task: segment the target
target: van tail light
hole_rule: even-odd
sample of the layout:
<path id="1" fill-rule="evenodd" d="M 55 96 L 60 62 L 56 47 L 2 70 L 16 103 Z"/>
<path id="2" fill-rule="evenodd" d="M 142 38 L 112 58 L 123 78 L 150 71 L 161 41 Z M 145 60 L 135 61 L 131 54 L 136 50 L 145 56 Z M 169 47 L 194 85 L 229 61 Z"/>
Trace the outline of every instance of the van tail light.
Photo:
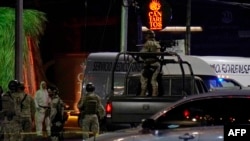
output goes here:
<path id="1" fill-rule="evenodd" d="M 111 102 L 107 102 L 105 110 L 106 110 L 106 116 L 107 118 L 111 118 L 112 108 L 112 103 Z"/>

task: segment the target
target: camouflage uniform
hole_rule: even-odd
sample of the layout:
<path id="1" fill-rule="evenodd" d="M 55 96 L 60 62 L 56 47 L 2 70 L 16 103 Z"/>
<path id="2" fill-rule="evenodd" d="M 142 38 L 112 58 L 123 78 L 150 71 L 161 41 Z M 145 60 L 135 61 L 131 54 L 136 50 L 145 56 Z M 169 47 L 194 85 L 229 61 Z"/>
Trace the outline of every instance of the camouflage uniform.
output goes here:
<path id="1" fill-rule="evenodd" d="M 25 133 L 32 132 L 33 125 L 32 124 L 32 119 L 34 118 L 35 112 L 35 105 L 34 100 L 30 95 L 26 94 L 22 91 L 20 91 L 13 94 L 12 95 L 13 98 L 16 103 L 15 105 L 17 105 L 15 109 L 16 109 L 16 113 L 19 118 L 20 125 L 23 132 Z M 30 135 L 27 135 L 23 136 L 25 141 L 27 141 L 31 140 Z"/>
<path id="2" fill-rule="evenodd" d="M 48 136 L 52 135 L 51 134 L 51 129 L 50 112 L 50 106 L 51 98 L 49 96 L 47 89 L 46 82 L 42 81 L 40 84 L 40 89 L 36 92 L 34 100 L 35 100 L 35 108 L 36 106 L 35 118 L 36 130 L 37 136 L 43 136 L 43 122 L 45 122 L 45 126 L 47 133 Z"/>
<path id="3" fill-rule="evenodd" d="M 22 132 L 20 124 L 20 121 L 18 115 L 16 113 L 16 109 L 14 109 L 18 106 L 14 103 L 14 98 L 13 100 L 12 95 L 9 91 L 2 96 L 2 100 L 4 116 L 3 124 L 4 137 L 4 141 L 21 141 L 22 139 L 21 135 L 20 133 Z"/>
<path id="4" fill-rule="evenodd" d="M 85 95 L 87 96 L 82 96 L 78 104 L 78 108 L 84 113 L 84 116 L 81 122 L 82 129 L 83 133 L 83 139 L 85 139 L 89 138 L 89 132 L 91 132 L 95 135 L 99 134 L 99 118 L 101 119 L 104 117 L 105 113 L 105 111 L 103 105 L 102 105 L 100 97 L 93 92 L 89 92 Z M 95 104 L 90 104 L 92 102 Z"/>
<path id="5" fill-rule="evenodd" d="M 62 139 L 63 135 L 62 136 L 63 132 L 63 128 L 65 120 L 64 117 L 64 104 L 60 97 L 58 95 L 54 94 L 53 94 L 51 98 L 52 102 L 51 100 L 51 111 L 50 115 L 51 123 L 51 132 L 52 130 L 51 139 L 53 141 L 57 141 Z"/>
<path id="6" fill-rule="evenodd" d="M 155 96 L 159 95 L 158 94 L 158 86 L 157 77 L 160 71 L 160 64 L 157 60 L 156 56 L 151 58 L 152 57 L 143 58 L 145 63 L 144 66 L 144 68 L 148 66 L 149 64 L 149 66 L 154 68 L 154 71 L 151 78 L 152 91 L 152 95 Z M 158 41 L 155 40 L 153 36 L 152 38 L 148 38 L 140 52 L 160 52 L 160 47 L 161 47 Z M 143 69 L 141 73 L 142 74 L 140 79 L 141 85 L 141 91 L 140 95 L 143 96 L 145 96 L 146 95 L 148 80 L 149 79 L 147 75 L 149 74 L 145 74 L 147 70 Z"/>

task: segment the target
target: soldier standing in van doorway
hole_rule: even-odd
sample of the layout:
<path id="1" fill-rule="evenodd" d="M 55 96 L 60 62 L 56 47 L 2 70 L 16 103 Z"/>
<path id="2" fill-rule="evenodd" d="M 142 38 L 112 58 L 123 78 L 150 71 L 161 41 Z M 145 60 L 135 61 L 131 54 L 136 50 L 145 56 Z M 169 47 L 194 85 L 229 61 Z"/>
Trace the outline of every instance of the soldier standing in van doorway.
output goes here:
<path id="1" fill-rule="evenodd" d="M 151 79 L 152 91 L 152 96 L 157 96 L 158 94 L 158 86 L 157 77 L 160 71 L 160 63 L 158 60 L 157 56 L 153 55 L 143 55 L 142 58 L 144 62 L 144 68 L 141 73 L 141 79 L 140 77 L 141 87 L 141 91 L 140 95 L 143 96 L 145 96 L 147 91 L 148 80 Z M 140 51 L 140 52 L 145 53 L 149 52 L 154 53 L 160 52 L 160 49 L 161 47 L 158 41 L 155 40 L 155 35 L 154 31 L 150 30 L 147 30 L 145 36 L 146 41 L 143 46 L 143 47 Z"/>
<path id="2" fill-rule="evenodd" d="M 78 104 L 78 107 L 80 110 L 84 115 L 81 120 L 82 120 L 81 123 L 83 134 L 83 140 L 86 140 L 88 137 L 89 139 L 89 134 L 91 131 L 94 136 L 95 136 L 99 134 L 99 119 L 100 119 L 104 118 L 105 112 L 105 110 L 101 102 L 101 98 L 93 91 L 95 91 L 95 87 L 92 83 L 88 83 L 86 86 L 86 90 L 87 94 L 84 96 L 82 96 Z"/>

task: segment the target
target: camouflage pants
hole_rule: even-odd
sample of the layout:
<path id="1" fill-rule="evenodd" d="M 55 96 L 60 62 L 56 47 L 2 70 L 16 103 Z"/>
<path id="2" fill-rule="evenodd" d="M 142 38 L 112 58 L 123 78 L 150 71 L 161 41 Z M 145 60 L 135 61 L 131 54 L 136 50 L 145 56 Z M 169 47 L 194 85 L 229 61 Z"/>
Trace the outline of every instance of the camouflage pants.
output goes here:
<path id="1" fill-rule="evenodd" d="M 20 119 L 20 123 L 22 131 L 26 134 L 23 135 L 23 141 L 30 141 L 31 139 L 31 135 L 26 133 L 32 132 L 32 122 L 31 118 L 27 117 L 23 117 L 21 118 Z"/>
<path id="2" fill-rule="evenodd" d="M 152 66 L 156 68 L 156 69 L 153 73 L 151 79 L 152 91 L 152 95 L 155 96 L 157 95 L 158 87 L 157 77 L 160 71 L 160 63 L 158 62 L 156 62 L 149 65 Z M 141 94 L 139 95 L 144 96 L 146 95 L 148 80 L 149 78 L 142 75 L 141 76 L 140 80 L 141 84 Z M 144 69 L 142 72 L 143 74 Z"/>
<path id="3" fill-rule="evenodd" d="M 11 121 L 5 121 L 3 124 L 4 140 L 2 141 L 22 141 L 23 139 L 20 133 L 22 132 L 20 131 L 22 131 L 19 123 L 13 120 Z"/>
<path id="4" fill-rule="evenodd" d="M 90 115 L 85 115 L 83 119 L 82 120 L 82 127 L 83 135 L 83 139 L 85 139 L 89 138 L 89 132 L 91 132 L 95 134 L 93 135 L 99 134 L 99 125 L 98 116 L 96 114 L 92 114 Z"/>

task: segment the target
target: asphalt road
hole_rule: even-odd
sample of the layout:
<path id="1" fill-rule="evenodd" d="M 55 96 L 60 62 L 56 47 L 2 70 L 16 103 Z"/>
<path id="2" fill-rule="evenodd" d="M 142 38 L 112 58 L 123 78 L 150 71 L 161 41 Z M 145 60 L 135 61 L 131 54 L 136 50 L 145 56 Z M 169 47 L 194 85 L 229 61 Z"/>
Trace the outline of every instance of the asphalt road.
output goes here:
<path id="1" fill-rule="evenodd" d="M 62 140 L 67 141 L 82 141 L 82 131 L 80 127 L 78 126 L 77 117 L 78 116 L 69 116 L 69 117 L 64 126 L 64 130 L 63 135 L 64 139 Z M 46 137 L 46 133 L 44 131 L 44 136 L 42 137 L 38 137 L 36 136 L 36 132 L 34 131 L 30 133 L 24 133 L 30 137 L 30 139 L 28 140 L 35 141 L 53 141 L 48 137 Z M 127 125 L 120 125 L 122 126 L 118 126 L 114 129 L 117 130 L 125 128 L 129 128 L 129 126 Z M 103 133 L 102 131 L 101 133 Z"/>

